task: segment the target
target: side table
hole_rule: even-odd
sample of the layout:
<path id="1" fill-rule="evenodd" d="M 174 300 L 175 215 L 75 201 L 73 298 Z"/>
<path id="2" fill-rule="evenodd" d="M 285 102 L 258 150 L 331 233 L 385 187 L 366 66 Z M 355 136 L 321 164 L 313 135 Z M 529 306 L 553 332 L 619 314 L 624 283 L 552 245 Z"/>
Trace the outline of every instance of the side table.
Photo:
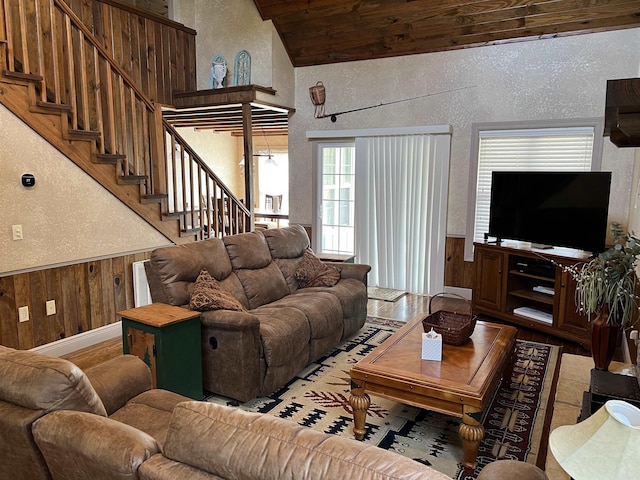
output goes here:
<path id="1" fill-rule="evenodd" d="M 581 412 L 578 421 L 584 420 L 590 416 L 597 410 L 603 406 L 608 400 L 622 400 L 640 408 L 640 386 L 638 380 L 635 376 L 618 374 L 607 371 L 592 369 L 590 373 L 590 382 L 589 391 L 583 392 L 583 402 Z"/>
<path id="2" fill-rule="evenodd" d="M 122 319 L 123 350 L 125 354 L 132 354 L 142 359 L 151 368 L 153 387 L 164 389 L 198 400 L 203 399 L 201 350 L 201 329 L 199 312 L 161 303 L 154 303 L 145 306 L 117 312 Z"/>
<path id="3" fill-rule="evenodd" d="M 324 253 L 318 253 L 317 256 L 321 261 L 330 262 L 353 263 L 355 259 L 355 255 L 346 254 Z"/>

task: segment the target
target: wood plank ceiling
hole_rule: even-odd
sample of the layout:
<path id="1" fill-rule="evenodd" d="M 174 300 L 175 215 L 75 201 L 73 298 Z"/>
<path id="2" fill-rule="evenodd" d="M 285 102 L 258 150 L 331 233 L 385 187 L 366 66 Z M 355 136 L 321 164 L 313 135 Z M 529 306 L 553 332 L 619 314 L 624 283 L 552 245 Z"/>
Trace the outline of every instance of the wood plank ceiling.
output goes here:
<path id="1" fill-rule="evenodd" d="M 253 0 L 263 19 L 272 21 L 281 38 L 293 64 L 297 67 L 441 51 L 487 45 L 629 28 L 640 26 L 640 0 L 345 0 Z"/>

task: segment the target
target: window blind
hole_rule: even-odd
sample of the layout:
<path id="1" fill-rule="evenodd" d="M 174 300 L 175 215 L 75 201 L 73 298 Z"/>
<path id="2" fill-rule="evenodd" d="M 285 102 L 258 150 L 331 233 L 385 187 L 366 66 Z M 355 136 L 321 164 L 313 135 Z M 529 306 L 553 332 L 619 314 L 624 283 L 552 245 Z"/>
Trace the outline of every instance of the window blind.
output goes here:
<path id="1" fill-rule="evenodd" d="M 479 138 L 474 241 L 482 242 L 489 226 L 489 217 L 492 171 L 588 171 L 592 169 L 593 155 L 594 127 L 567 127 L 557 128 L 499 130 L 480 130 Z"/>

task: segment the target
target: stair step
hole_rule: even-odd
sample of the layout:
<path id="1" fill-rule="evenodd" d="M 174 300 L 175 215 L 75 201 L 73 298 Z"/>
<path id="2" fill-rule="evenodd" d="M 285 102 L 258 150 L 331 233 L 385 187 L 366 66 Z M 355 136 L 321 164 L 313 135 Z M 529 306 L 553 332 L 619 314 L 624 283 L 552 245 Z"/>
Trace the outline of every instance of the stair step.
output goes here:
<path id="1" fill-rule="evenodd" d="M 195 235 L 203 230 L 203 227 L 198 227 L 194 228 L 188 229 L 180 231 L 180 236 L 182 237 L 186 237 L 190 236 Z"/>
<path id="2" fill-rule="evenodd" d="M 135 184 L 141 184 L 145 182 L 148 178 L 148 176 L 144 175 L 125 175 L 118 178 L 118 184 L 122 185 Z"/>
<path id="3" fill-rule="evenodd" d="M 143 195 L 141 198 L 141 203 L 146 204 L 160 203 L 169 197 L 168 196 L 167 194 L 153 194 L 151 195 Z"/>
<path id="4" fill-rule="evenodd" d="M 117 164 L 118 162 L 126 159 L 126 155 L 122 154 L 97 154 L 94 158 L 94 163 L 109 164 Z"/>
<path id="5" fill-rule="evenodd" d="M 35 108 L 32 109 L 33 111 L 40 112 L 56 114 L 63 112 L 68 112 L 72 110 L 71 105 L 54 103 L 53 102 L 37 101 Z"/>
<path id="6" fill-rule="evenodd" d="M 74 129 L 69 129 L 67 136 L 69 140 L 97 140 L 101 137 L 101 133 L 97 131 L 86 130 Z"/>
<path id="7" fill-rule="evenodd" d="M 169 212 L 163 213 L 163 221 L 173 220 L 179 218 L 183 216 L 192 213 L 189 211 L 175 211 L 173 212 Z"/>
<path id="8" fill-rule="evenodd" d="M 17 80 L 26 81 L 39 82 L 43 80 L 43 77 L 39 75 L 25 73 L 13 71 L 5 70 L 1 73 L 7 78 Z"/>

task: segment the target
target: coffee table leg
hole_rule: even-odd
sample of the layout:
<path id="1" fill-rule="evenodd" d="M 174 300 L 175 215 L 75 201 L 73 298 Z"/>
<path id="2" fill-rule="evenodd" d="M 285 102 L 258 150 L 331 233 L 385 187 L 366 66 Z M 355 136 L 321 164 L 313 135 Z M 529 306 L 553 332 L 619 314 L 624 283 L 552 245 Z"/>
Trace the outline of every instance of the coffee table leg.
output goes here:
<path id="1" fill-rule="evenodd" d="M 480 421 L 482 417 L 482 412 L 465 406 L 464 408 L 463 421 L 460 425 L 459 431 L 463 441 L 463 465 L 465 469 L 472 470 L 476 468 L 477 462 L 477 455 L 480 443 L 484 437 L 484 428 Z"/>
<path id="2" fill-rule="evenodd" d="M 370 405 L 370 399 L 369 395 L 365 393 L 364 388 L 352 381 L 351 382 L 351 394 L 349 399 L 349 403 L 352 409 L 354 422 L 354 435 L 357 440 L 362 440 L 366 432 L 365 424 L 366 420 L 367 411 Z"/>

